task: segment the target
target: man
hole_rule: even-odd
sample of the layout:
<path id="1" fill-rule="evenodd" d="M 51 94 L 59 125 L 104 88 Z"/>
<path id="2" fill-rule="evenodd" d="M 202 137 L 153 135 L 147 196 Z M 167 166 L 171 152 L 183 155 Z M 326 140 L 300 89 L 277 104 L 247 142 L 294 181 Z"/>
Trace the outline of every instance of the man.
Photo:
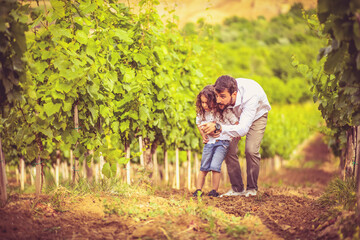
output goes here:
<path id="1" fill-rule="evenodd" d="M 216 93 L 217 101 L 219 109 L 232 108 L 236 116 L 239 117 L 239 125 L 222 125 L 218 123 L 210 122 L 201 125 L 204 133 L 216 137 L 222 132 L 232 137 L 233 139 L 230 144 L 228 152 L 225 159 L 232 188 L 230 191 L 220 196 L 254 196 L 257 194 L 258 186 L 257 184 L 260 166 L 260 144 L 264 135 L 265 128 L 266 128 L 268 112 L 271 108 L 265 92 L 259 84 L 253 80 L 240 78 L 236 79 L 230 76 L 225 75 L 219 77 L 214 85 Z M 245 152 L 247 167 L 247 187 L 245 191 L 241 174 L 240 166 L 237 155 L 239 138 L 246 135 Z"/>

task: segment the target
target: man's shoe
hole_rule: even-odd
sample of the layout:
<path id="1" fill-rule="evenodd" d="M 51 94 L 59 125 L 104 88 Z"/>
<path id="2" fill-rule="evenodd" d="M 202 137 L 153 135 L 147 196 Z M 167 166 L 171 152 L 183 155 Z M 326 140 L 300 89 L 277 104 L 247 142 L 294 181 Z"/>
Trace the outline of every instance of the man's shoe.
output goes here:
<path id="1" fill-rule="evenodd" d="M 237 192 L 233 191 L 233 189 L 230 189 L 227 193 L 220 195 L 220 197 L 229 196 L 243 196 L 246 192 L 247 191 Z"/>
<path id="2" fill-rule="evenodd" d="M 208 196 L 214 197 L 218 197 L 219 195 L 218 191 L 217 193 L 216 190 L 211 190 L 208 194 Z"/>
<path id="3" fill-rule="evenodd" d="M 253 189 L 249 190 L 247 190 L 244 195 L 246 196 L 244 197 L 255 196 L 257 195 L 257 190 Z"/>
<path id="4" fill-rule="evenodd" d="M 201 189 L 197 189 L 193 194 L 193 197 L 199 197 L 197 196 L 202 197 L 203 195 L 203 191 L 202 193 Z"/>

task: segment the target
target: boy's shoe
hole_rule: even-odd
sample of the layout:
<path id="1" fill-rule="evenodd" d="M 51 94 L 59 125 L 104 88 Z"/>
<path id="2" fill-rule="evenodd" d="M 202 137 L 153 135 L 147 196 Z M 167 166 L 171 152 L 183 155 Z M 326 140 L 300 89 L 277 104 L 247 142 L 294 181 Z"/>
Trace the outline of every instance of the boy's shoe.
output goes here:
<path id="1" fill-rule="evenodd" d="M 246 192 L 247 191 L 237 192 L 233 191 L 233 189 L 230 189 L 227 193 L 220 195 L 220 197 L 229 196 L 244 196 Z"/>
<path id="2" fill-rule="evenodd" d="M 208 194 L 208 196 L 214 197 L 218 197 L 220 195 L 217 191 L 216 193 L 216 190 L 211 190 Z"/>
<path id="3" fill-rule="evenodd" d="M 258 195 L 257 194 L 257 190 L 253 189 L 249 190 L 247 190 L 245 194 L 245 197 L 254 196 Z"/>
<path id="4" fill-rule="evenodd" d="M 203 195 L 203 191 L 202 193 L 201 189 L 197 189 L 193 194 L 193 197 L 199 197 L 197 196 L 202 197 Z"/>

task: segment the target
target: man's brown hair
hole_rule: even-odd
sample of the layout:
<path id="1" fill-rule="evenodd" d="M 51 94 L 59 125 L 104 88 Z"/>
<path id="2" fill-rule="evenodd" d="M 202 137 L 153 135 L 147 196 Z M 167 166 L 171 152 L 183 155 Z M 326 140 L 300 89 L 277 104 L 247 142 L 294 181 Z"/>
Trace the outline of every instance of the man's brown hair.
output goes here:
<path id="1" fill-rule="evenodd" d="M 237 91 L 238 90 L 237 85 L 236 79 L 232 77 L 227 75 L 221 75 L 216 81 L 214 85 L 215 91 L 219 93 L 220 93 L 226 90 L 227 89 L 230 94 L 230 95 Z"/>

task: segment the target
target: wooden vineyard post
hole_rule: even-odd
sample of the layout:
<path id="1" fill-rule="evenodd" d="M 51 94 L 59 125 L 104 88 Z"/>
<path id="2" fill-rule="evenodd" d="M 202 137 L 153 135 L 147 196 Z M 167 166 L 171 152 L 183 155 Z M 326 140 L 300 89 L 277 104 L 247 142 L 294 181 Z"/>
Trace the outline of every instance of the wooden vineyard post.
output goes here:
<path id="1" fill-rule="evenodd" d="M 79 161 L 77 157 L 75 157 L 75 159 L 73 169 L 73 175 L 72 179 L 73 183 L 74 183 L 79 180 L 79 173 L 78 175 L 79 167 Z M 77 103 L 75 103 L 74 108 L 74 123 L 76 131 L 79 132 L 78 114 L 78 108 Z M 77 142 L 75 147 L 76 147 L 78 143 Z"/>
<path id="2" fill-rule="evenodd" d="M 82 171 L 83 173 L 82 172 L 83 178 L 85 178 L 87 177 L 86 164 L 87 166 L 86 158 L 84 158 L 83 161 Z"/>
<path id="3" fill-rule="evenodd" d="M 56 150 L 56 158 L 55 173 L 55 180 L 57 188 L 59 186 L 60 166 L 60 150 Z"/>
<path id="4" fill-rule="evenodd" d="M 65 162 L 64 161 L 61 165 L 61 171 L 63 178 L 64 179 L 68 179 L 67 163 Z"/>
<path id="5" fill-rule="evenodd" d="M 16 182 L 17 185 L 20 181 L 19 170 L 18 168 L 17 168 L 15 168 Z"/>
<path id="6" fill-rule="evenodd" d="M 92 150 L 88 152 L 90 153 L 88 154 L 92 154 L 91 155 L 90 167 L 89 168 L 87 164 L 85 165 L 86 169 L 86 176 L 89 182 L 93 181 L 94 175 L 94 160 L 93 155 L 94 151 Z"/>
<path id="7" fill-rule="evenodd" d="M 175 167 L 176 175 L 175 173 L 176 177 L 176 189 L 180 189 L 180 176 L 179 161 L 179 150 L 176 146 L 175 153 L 176 153 L 175 156 L 176 154 L 175 165 L 176 165 Z"/>
<path id="8" fill-rule="evenodd" d="M 360 173 L 360 150 L 360 126 L 358 126 L 354 129 L 356 129 L 356 133 L 354 137 L 356 137 L 355 151 L 355 163 L 358 165 L 355 165 L 357 169 L 357 174 L 355 175 L 356 183 L 356 187 L 357 205 L 357 222 L 359 226 L 360 224 Z"/>
<path id="9" fill-rule="evenodd" d="M 26 179 L 26 175 L 25 162 L 23 156 L 21 156 L 20 159 L 20 185 L 22 192 L 24 189 Z"/>
<path id="10" fill-rule="evenodd" d="M 36 169 L 34 168 L 30 168 L 30 175 L 31 185 L 33 186 L 35 183 L 35 179 L 34 181 L 36 174 Z"/>
<path id="11" fill-rule="evenodd" d="M 0 139 L 0 207 L 5 206 L 5 205 L 7 201 L 6 181 L 5 161 L 2 149 L 1 136 Z"/>
<path id="12" fill-rule="evenodd" d="M 187 150 L 187 156 L 188 166 L 187 164 L 188 168 L 188 172 L 187 174 L 188 176 L 187 187 L 189 191 L 191 188 L 191 150 Z"/>
<path id="13" fill-rule="evenodd" d="M 131 172 L 130 157 L 130 144 L 126 144 L 125 148 L 126 153 L 126 157 L 128 160 L 127 164 L 126 165 L 126 174 L 127 184 L 130 185 L 131 183 Z"/>
<path id="14" fill-rule="evenodd" d="M 354 149 L 353 148 L 354 134 L 355 136 L 353 127 L 351 127 L 346 133 L 347 137 L 347 141 L 346 144 L 344 161 L 345 161 L 344 167 L 342 170 L 342 179 L 344 180 L 352 174 L 354 169 L 353 160 L 353 153 Z"/>
<path id="15" fill-rule="evenodd" d="M 73 150 L 70 150 L 70 179 L 73 180 L 73 165 L 74 167 L 73 162 Z"/>
<path id="16" fill-rule="evenodd" d="M 143 141 L 141 135 L 139 138 L 139 151 L 141 152 L 140 159 L 140 163 L 142 167 L 145 165 L 144 162 L 143 145 Z"/>
<path id="17" fill-rule="evenodd" d="M 195 151 L 194 158 L 194 162 L 195 174 L 194 181 L 194 185 L 197 186 L 197 180 L 199 172 L 200 167 L 199 166 L 198 154 Z"/>
<path id="18" fill-rule="evenodd" d="M 165 183 L 168 184 L 169 180 L 169 167 L 168 158 L 168 154 L 167 150 L 164 150 L 164 159 L 165 169 L 165 173 L 164 180 L 165 178 Z"/>
<path id="19" fill-rule="evenodd" d="M 99 173 L 100 179 L 103 179 L 102 169 L 103 169 L 104 162 L 104 158 L 102 154 L 102 152 L 100 152 L 99 162 L 100 160 L 99 165 Z"/>
<path id="20" fill-rule="evenodd" d="M 360 140 L 359 132 L 360 128 L 360 126 L 357 126 L 353 127 L 353 158 L 351 162 L 353 165 L 352 171 L 353 169 L 352 175 L 354 178 L 355 180 L 356 178 L 358 173 L 358 169 L 357 164 L 359 164 L 359 157 L 357 151 L 358 153 L 358 148 L 360 147 L 358 144 L 358 143 Z"/>
<path id="21" fill-rule="evenodd" d="M 121 179 L 121 167 L 119 163 L 116 163 L 116 178 Z"/>
<path id="22" fill-rule="evenodd" d="M 158 167 L 157 154 L 156 149 L 152 155 L 153 162 L 154 166 L 153 171 L 153 179 L 155 184 L 159 183 L 158 182 L 158 173 L 159 171 Z"/>
<path id="23" fill-rule="evenodd" d="M 39 196 L 41 192 L 41 177 L 42 173 L 41 168 L 42 168 L 41 163 L 40 153 L 39 153 L 37 158 L 36 161 L 36 171 L 35 182 L 36 196 Z"/>
<path id="24" fill-rule="evenodd" d="M 95 182 L 98 183 L 99 182 L 99 178 L 100 172 L 99 173 L 100 165 L 101 164 L 95 164 L 94 167 L 94 172 Z"/>

